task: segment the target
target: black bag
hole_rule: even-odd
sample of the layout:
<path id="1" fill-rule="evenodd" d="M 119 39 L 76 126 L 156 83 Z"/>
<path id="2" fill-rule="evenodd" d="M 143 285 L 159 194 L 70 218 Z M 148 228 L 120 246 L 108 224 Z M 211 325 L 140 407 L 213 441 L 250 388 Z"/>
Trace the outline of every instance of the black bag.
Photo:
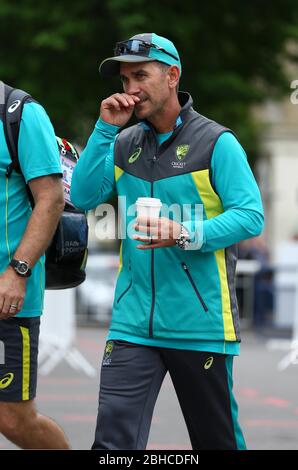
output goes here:
<path id="1" fill-rule="evenodd" d="M 56 137 L 59 149 L 63 174 L 63 185 L 65 202 L 65 206 L 53 239 L 46 252 L 46 289 L 62 289 L 74 287 L 80 284 L 85 280 L 86 274 L 85 269 L 87 260 L 88 252 L 87 246 L 88 242 L 88 226 L 86 213 L 74 207 L 70 200 L 70 188 L 72 172 L 79 157 L 77 150 L 67 141 Z M 2 115 L 5 137 L 12 161 L 7 168 L 6 174 L 8 178 L 14 170 L 22 175 L 18 157 L 18 141 L 22 112 L 25 102 L 36 102 L 31 96 L 22 90 L 14 89 L 0 82 L 0 99 L 1 97 L 1 85 L 4 92 L 4 102 L 2 106 L 0 103 L 0 115 Z M 34 206 L 33 198 L 28 185 L 26 185 L 28 194 L 32 207 Z"/>

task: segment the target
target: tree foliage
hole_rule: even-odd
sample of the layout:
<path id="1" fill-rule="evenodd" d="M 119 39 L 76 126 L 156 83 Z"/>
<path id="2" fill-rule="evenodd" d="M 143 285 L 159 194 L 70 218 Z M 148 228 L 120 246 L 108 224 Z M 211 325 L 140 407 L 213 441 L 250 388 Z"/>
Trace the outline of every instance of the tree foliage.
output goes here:
<path id="1" fill-rule="evenodd" d="M 212 2 L 197 0 L 150 0 L 63 0 L 59 3 L 48 0 L 41 0 L 37 3 L 33 0 L 0 0 L 0 79 L 28 91 L 45 105 L 55 125 L 57 133 L 83 141 L 90 132 L 97 115 L 101 99 L 122 87 L 117 80 L 103 80 L 98 74 L 98 65 L 103 58 L 112 55 L 115 42 L 129 37 L 139 32 L 155 32 L 173 40 L 181 55 L 183 70 L 180 88 L 191 92 L 197 110 L 236 131 L 251 156 L 255 155 L 258 129 L 251 116 L 251 106 L 270 97 L 279 97 L 289 92 L 289 79 L 285 76 L 284 60 L 298 61 L 298 55 L 288 53 L 285 46 L 290 41 L 298 41 L 298 0 L 237 0 L 216 0 Z"/>

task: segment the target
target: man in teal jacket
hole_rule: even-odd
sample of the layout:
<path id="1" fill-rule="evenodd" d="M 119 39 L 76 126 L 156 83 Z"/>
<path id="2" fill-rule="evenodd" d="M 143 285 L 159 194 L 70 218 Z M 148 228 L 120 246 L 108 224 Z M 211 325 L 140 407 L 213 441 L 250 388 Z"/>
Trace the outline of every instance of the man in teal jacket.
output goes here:
<path id="1" fill-rule="evenodd" d="M 102 101 L 99 119 L 73 174 L 71 196 L 75 205 L 84 209 L 90 209 L 107 200 L 115 193 L 120 196 L 119 207 L 122 223 L 126 229 L 121 249 L 119 274 L 114 301 L 112 319 L 102 366 L 99 407 L 94 449 L 144 449 L 147 442 L 154 405 L 165 374 L 168 370 L 175 387 L 194 449 L 244 449 L 245 444 L 237 419 L 237 405 L 232 392 L 232 357 L 239 354 L 239 317 L 235 289 L 236 242 L 259 234 L 263 227 L 263 212 L 260 194 L 243 149 L 232 131 L 197 113 L 192 107 L 192 100 L 189 94 L 177 91 L 182 69 L 178 52 L 172 42 L 153 33 L 137 35 L 116 45 L 115 56 L 102 61 L 99 71 L 105 76 L 120 74 L 125 93 L 116 93 Z M 131 210 L 138 197 L 158 197 L 163 205 L 160 218 L 148 221 L 136 216 Z M 120 131 L 134 113 L 140 123 Z M 136 231 L 132 234 L 130 228 L 133 223 Z"/>

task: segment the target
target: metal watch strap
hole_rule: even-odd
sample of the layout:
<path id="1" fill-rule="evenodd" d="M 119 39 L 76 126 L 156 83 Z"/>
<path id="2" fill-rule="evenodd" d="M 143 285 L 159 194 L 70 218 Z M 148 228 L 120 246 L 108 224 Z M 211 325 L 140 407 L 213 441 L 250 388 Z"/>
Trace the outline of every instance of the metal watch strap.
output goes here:
<path id="1" fill-rule="evenodd" d="M 190 243 L 190 239 L 188 231 L 186 229 L 182 224 L 180 234 L 176 240 L 175 242 L 177 246 L 181 249 L 185 250 L 189 245 Z"/>

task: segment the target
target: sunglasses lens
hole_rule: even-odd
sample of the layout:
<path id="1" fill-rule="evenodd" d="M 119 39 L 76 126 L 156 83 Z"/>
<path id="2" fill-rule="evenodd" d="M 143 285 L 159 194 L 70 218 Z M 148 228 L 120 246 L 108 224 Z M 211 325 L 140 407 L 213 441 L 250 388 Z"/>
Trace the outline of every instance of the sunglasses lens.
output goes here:
<path id="1" fill-rule="evenodd" d="M 114 53 L 115 56 L 120 55 L 131 54 L 148 55 L 148 49 L 153 48 L 158 50 L 172 57 L 176 60 L 180 60 L 176 56 L 162 48 L 151 43 L 146 42 L 141 40 L 136 40 L 133 39 L 117 43 Z"/>
<path id="2" fill-rule="evenodd" d="M 128 46 L 130 51 L 134 53 L 138 53 L 140 50 L 141 42 L 136 40 L 130 40 Z"/>
<path id="3" fill-rule="evenodd" d="M 118 43 L 116 46 L 115 51 L 115 55 L 134 54 L 144 53 L 148 46 L 146 44 L 139 40 L 129 40 L 127 41 Z"/>

